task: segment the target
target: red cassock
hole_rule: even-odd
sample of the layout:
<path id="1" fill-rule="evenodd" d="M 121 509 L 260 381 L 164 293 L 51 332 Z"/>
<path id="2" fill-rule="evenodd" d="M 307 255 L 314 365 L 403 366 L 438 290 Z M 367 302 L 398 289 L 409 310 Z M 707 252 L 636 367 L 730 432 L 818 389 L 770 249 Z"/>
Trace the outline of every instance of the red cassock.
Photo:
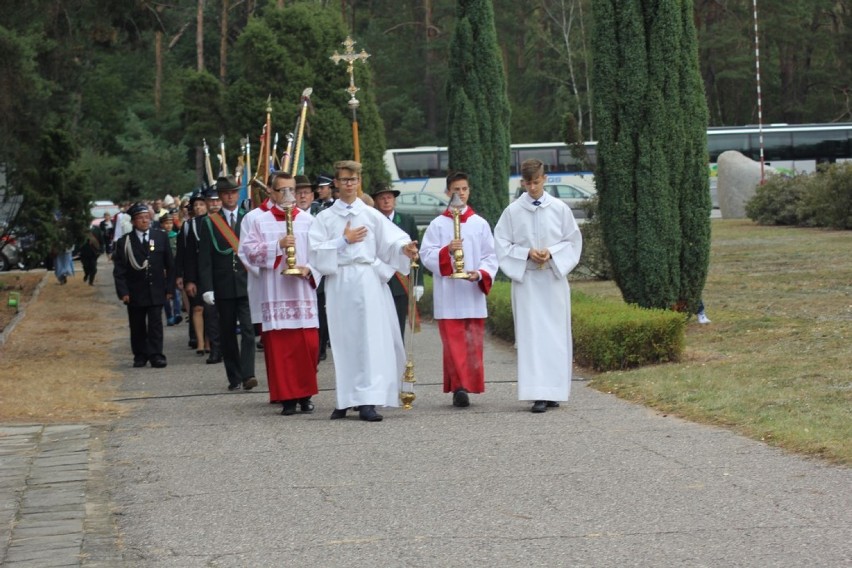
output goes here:
<path id="1" fill-rule="evenodd" d="M 270 402 L 279 402 L 312 396 L 318 393 L 316 373 L 318 361 L 319 337 L 317 328 L 303 328 L 301 329 L 285 329 L 266 331 L 262 334 L 267 372 Z"/>

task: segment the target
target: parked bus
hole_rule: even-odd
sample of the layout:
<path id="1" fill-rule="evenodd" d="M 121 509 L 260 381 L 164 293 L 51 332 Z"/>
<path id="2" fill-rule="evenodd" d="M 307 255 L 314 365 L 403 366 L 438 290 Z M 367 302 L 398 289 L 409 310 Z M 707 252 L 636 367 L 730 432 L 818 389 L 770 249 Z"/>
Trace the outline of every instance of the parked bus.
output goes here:
<path id="1" fill-rule="evenodd" d="M 771 125 L 763 127 L 764 153 L 765 163 L 779 171 L 793 173 L 814 172 L 817 164 L 840 162 L 852 159 L 852 123 L 831 124 Z M 593 183 L 593 173 L 596 162 L 596 142 L 584 143 L 587 157 L 584 163 L 572 156 L 570 148 L 563 143 L 511 144 L 510 175 L 507 189 L 510 200 L 514 198 L 520 185 L 520 164 L 528 158 L 538 158 L 544 162 L 547 182 L 551 184 L 570 183 L 586 186 Z M 444 195 L 448 161 L 447 147 L 416 147 L 418 148 L 386 150 L 384 159 L 395 188 L 403 192 L 423 192 Z M 756 161 L 760 159 L 759 130 L 757 126 L 739 127 L 712 127 L 708 129 L 708 145 L 710 176 L 715 178 L 717 157 L 726 150 L 735 150 Z"/>
<path id="2" fill-rule="evenodd" d="M 568 179 L 593 188 L 593 173 L 595 161 L 595 142 L 584 143 L 587 156 L 585 160 L 579 160 L 573 156 L 569 147 L 562 143 L 511 144 L 510 175 L 507 190 L 510 200 L 514 198 L 517 190 L 520 186 L 520 164 L 528 158 L 537 158 L 543 161 L 548 184 L 568 183 Z M 440 195 L 444 195 L 448 161 L 447 147 L 432 147 L 393 149 L 385 151 L 384 159 L 395 189 L 403 193 L 424 192 Z"/>

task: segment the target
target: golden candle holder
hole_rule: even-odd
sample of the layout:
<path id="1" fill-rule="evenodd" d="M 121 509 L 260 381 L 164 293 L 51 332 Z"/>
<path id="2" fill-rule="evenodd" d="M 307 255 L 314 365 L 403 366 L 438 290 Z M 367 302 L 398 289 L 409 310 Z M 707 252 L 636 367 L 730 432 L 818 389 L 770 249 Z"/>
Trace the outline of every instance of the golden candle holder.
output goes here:
<path id="1" fill-rule="evenodd" d="M 454 240 L 460 240 L 461 236 L 460 219 L 461 211 L 464 205 L 459 197 L 458 193 L 454 193 L 449 204 L 453 217 Z M 452 252 L 453 260 L 453 273 L 448 277 L 454 279 L 469 279 L 469 273 L 464 269 L 465 263 L 463 249 L 459 249 Z"/>
<path id="2" fill-rule="evenodd" d="M 286 213 L 286 231 L 287 236 L 293 235 L 293 209 L 295 206 L 295 199 L 289 187 L 284 189 L 283 203 Z M 285 250 L 286 264 L 285 268 L 281 272 L 282 275 L 295 276 L 303 276 L 301 269 L 296 267 L 296 251 L 295 246 L 288 246 Z"/>
<path id="3" fill-rule="evenodd" d="M 410 271 L 408 277 L 408 323 L 409 331 L 406 349 L 407 360 L 401 383 L 400 395 L 399 395 L 403 410 L 410 410 L 416 397 L 414 390 L 414 385 L 416 382 L 414 371 L 413 352 L 413 343 L 416 324 L 416 299 L 414 293 L 414 288 L 416 284 L 419 265 L 415 259 L 411 259 L 410 264 Z"/>

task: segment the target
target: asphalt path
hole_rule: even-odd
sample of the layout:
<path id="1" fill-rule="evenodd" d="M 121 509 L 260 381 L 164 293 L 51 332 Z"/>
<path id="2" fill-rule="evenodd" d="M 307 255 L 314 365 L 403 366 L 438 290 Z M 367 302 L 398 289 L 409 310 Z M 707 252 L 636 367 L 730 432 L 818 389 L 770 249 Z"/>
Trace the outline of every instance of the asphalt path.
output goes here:
<path id="1" fill-rule="evenodd" d="M 383 409 L 383 423 L 328 419 L 334 405 L 333 359 L 320 363 L 316 413 L 285 417 L 268 400 L 262 354 L 257 355 L 259 387 L 249 392 L 228 393 L 223 365 L 208 365 L 188 347 L 186 322 L 166 329 L 167 369 L 133 369 L 126 328 L 119 327 L 111 351 L 122 384 L 117 399 L 127 412 L 111 425 L 0 425 L 0 565 L 11 568 L 59 566 L 112 567 L 404 566 L 419 567 L 476 566 L 784 566 L 852 566 L 852 476 L 849 469 L 794 455 L 725 430 L 673 418 L 588 388 L 583 370 L 575 369 L 571 401 L 543 414 L 529 413 L 530 403 L 517 401 L 514 346 L 488 337 L 485 347 L 486 393 L 472 396 L 472 407 L 456 409 L 441 387 L 441 343 L 435 325 L 425 324 L 412 345 L 417 397 L 412 410 Z M 107 277 L 95 283 L 105 297 L 116 298 Z"/>

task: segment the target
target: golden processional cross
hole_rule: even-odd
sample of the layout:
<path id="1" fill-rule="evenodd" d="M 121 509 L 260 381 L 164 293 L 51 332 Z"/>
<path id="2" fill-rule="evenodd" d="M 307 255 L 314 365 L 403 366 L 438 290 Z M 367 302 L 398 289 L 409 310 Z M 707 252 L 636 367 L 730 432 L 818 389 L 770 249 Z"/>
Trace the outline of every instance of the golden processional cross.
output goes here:
<path id="1" fill-rule="evenodd" d="M 354 46 L 356 42 L 352 40 L 351 36 L 347 36 L 345 41 L 341 43 L 345 47 L 344 54 L 339 54 L 336 49 L 330 59 L 337 65 L 338 62 L 343 61 L 347 64 L 347 72 L 349 76 L 349 85 L 345 90 L 349 93 L 350 97 L 348 105 L 352 111 L 353 146 L 354 152 L 354 161 L 361 162 L 360 155 L 359 134 L 357 116 L 357 109 L 360 103 L 355 95 L 360 89 L 355 85 L 354 78 L 354 64 L 357 60 L 365 62 L 370 56 L 363 48 L 360 53 L 355 53 Z M 359 183 L 358 193 L 361 194 L 362 190 Z"/>

